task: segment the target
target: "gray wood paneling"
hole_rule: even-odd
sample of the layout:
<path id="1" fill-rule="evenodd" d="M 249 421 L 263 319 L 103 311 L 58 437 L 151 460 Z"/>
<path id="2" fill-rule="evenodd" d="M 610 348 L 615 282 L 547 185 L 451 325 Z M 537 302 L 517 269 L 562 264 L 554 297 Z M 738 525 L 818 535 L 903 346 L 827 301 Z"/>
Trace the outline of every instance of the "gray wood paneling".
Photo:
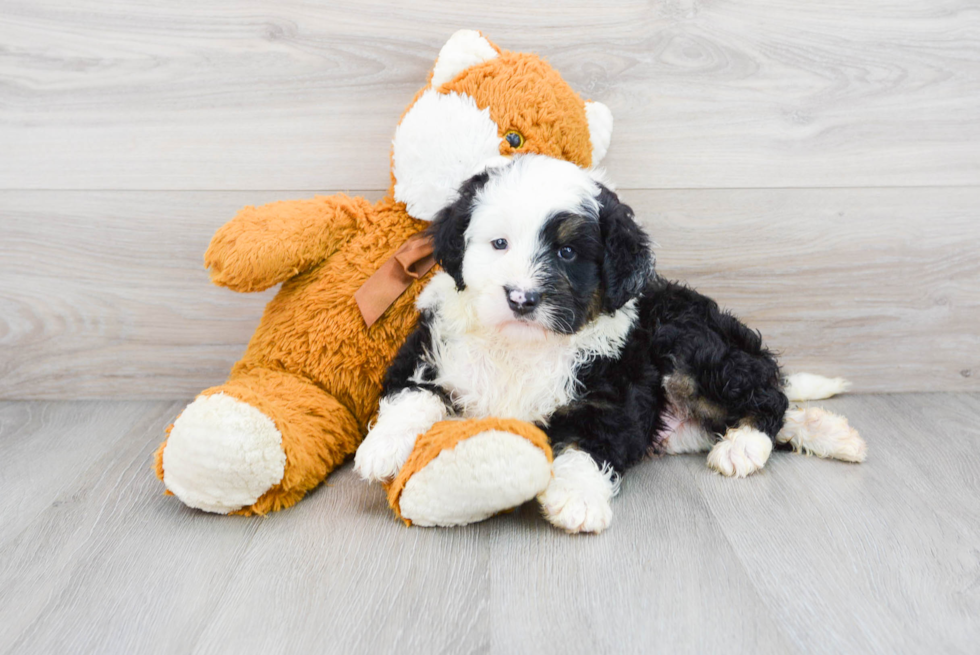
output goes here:
<path id="1" fill-rule="evenodd" d="M 537 51 L 549 58 L 579 92 L 609 104 L 618 122 L 607 166 L 620 185 L 641 188 L 872 186 L 976 184 L 980 178 L 980 17 L 972 0 L 844 2 L 628 1 L 596 3 L 432 0 L 410 3 L 259 0 L 245 4 L 213 1 L 157 3 L 86 0 L 4 0 L 0 23 L 0 188 L 253 189 L 385 188 L 390 138 L 401 111 L 424 80 L 441 43 L 458 27 L 480 28 L 507 49 Z"/>
<path id="2" fill-rule="evenodd" d="M 869 442 L 869 461 L 859 466 L 776 451 L 762 472 L 742 481 L 723 478 L 707 470 L 702 454 L 645 461 L 626 475 L 611 528 L 600 536 L 568 536 L 548 526 L 534 505 L 461 529 L 406 528 L 390 514 L 380 488 L 365 484 L 346 466 L 295 508 L 262 518 L 223 517 L 192 511 L 166 496 L 148 466 L 162 430 L 182 404 L 154 402 L 5 403 L 2 416 L 41 416 L 16 433 L 22 448 L 44 460 L 54 426 L 74 414 L 77 472 L 0 547 L 0 653 L 345 653 L 707 653 L 869 653 L 972 652 L 980 637 L 980 523 L 978 462 L 980 394 L 848 396 L 820 404 L 847 415 Z M 2 492 L 20 498 L 53 486 L 50 478 L 5 477 Z M 0 523 L 5 529 L 10 507 L 0 503 Z"/>
<path id="3" fill-rule="evenodd" d="M 980 385 L 980 259 L 975 255 L 980 237 L 979 188 L 903 189 L 622 191 L 658 243 L 660 272 L 687 281 L 715 297 L 761 331 L 781 354 L 787 370 L 848 376 L 861 391 L 970 390 Z M 242 205 L 305 195 L 299 192 L 72 192 L 0 191 L 0 220 L 4 234 L 0 248 L 0 398 L 184 398 L 222 380 L 233 362 L 239 357 L 271 293 L 237 294 L 211 285 L 201 263 L 210 235 Z"/>

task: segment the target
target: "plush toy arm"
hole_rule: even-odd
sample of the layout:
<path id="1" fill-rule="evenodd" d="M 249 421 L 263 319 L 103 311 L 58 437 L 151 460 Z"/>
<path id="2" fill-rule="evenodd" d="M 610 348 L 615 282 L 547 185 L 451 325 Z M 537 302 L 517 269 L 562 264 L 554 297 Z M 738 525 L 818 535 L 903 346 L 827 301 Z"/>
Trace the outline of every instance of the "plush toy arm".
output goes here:
<path id="1" fill-rule="evenodd" d="M 362 198 L 353 198 L 340 194 L 334 196 L 292 201 L 280 201 L 257 207 L 246 207 L 216 232 L 205 255 L 205 266 L 210 269 L 212 282 L 241 292 L 261 291 L 307 270 L 335 252 L 345 241 L 369 224 L 373 213 L 372 205 Z"/>

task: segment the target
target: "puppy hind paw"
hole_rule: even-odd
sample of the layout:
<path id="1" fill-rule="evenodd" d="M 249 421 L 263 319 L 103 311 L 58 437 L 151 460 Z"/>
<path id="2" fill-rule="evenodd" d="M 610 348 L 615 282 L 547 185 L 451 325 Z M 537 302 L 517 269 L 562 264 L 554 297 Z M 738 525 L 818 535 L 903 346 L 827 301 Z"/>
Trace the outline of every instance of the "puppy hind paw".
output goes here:
<path id="1" fill-rule="evenodd" d="M 707 463 L 710 468 L 728 477 L 745 477 L 763 468 L 771 453 L 773 445 L 771 439 L 763 433 L 751 427 L 731 428 L 722 439 L 713 446 L 707 457 Z"/>

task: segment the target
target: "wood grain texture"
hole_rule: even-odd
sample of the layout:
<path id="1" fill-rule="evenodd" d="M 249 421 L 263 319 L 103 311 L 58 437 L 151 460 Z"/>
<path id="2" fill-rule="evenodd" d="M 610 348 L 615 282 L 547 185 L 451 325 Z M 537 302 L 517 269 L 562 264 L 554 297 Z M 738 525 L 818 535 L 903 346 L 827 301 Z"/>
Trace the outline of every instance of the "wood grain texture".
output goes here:
<path id="1" fill-rule="evenodd" d="M 93 403 L 76 402 L 31 404 L 12 402 L 0 402 L 0 518 L 0 547 L 15 537 L 36 515 L 70 490 L 77 488 L 77 478 L 95 461 L 109 453 L 115 447 L 117 438 L 146 413 L 146 403 L 97 402 Z"/>
<path id="2" fill-rule="evenodd" d="M 614 524 L 601 536 L 568 536 L 548 526 L 534 505 L 460 529 L 406 528 L 389 513 L 381 489 L 365 484 L 346 466 L 295 508 L 263 518 L 222 517 L 188 510 L 162 491 L 148 466 L 161 431 L 182 403 L 140 402 L 6 403 L 4 416 L 77 417 L 79 473 L 0 550 L 0 653 L 345 653 L 646 653 L 869 653 L 972 652 L 980 639 L 980 469 L 978 465 L 980 394 L 846 396 L 822 404 L 848 416 L 870 444 L 867 464 L 854 465 L 776 452 L 763 472 L 744 480 L 727 480 L 708 471 L 702 454 L 648 460 L 629 472 L 614 506 Z M 57 419 L 31 422 L 17 434 L 24 447 L 43 453 Z M 41 483 L 24 476 L 5 480 L 3 493 L 23 496 Z"/>
<path id="3" fill-rule="evenodd" d="M 971 390 L 980 388 L 980 259 L 975 255 L 980 236 L 980 188 L 951 189 L 622 191 L 658 244 L 659 268 L 664 275 L 686 280 L 734 310 L 781 352 L 786 370 L 848 376 L 861 391 Z M 184 398 L 223 380 L 247 342 L 271 293 L 239 294 L 211 286 L 200 262 L 211 234 L 240 207 L 303 194 L 274 192 L 22 192 L 0 193 L 0 398 Z"/>
<path id="4" fill-rule="evenodd" d="M 980 513 L 977 508 L 980 470 L 976 455 L 980 440 L 978 397 L 927 394 L 912 396 L 853 396 L 820 403 L 847 416 L 870 444 L 867 464 L 856 465 L 778 454 L 771 459 L 764 476 L 746 485 L 730 485 L 704 468 L 703 458 L 688 457 L 688 466 L 736 554 L 766 603 L 757 609 L 782 626 L 796 644 L 812 653 L 862 652 L 867 653 L 973 652 L 976 648 L 980 613 Z"/>
<path id="5" fill-rule="evenodd" d="M 0 189 L 298 189 L 387 187 L 389 141 L 401 111 L 426 78 L 440 46 L 456 28 L 479 28 L 508 49 L 537 51 L 546 56 L 580 93 L 609 104 L 617 122 L 607 166 L 620 185 L 638 188 L 679 188 L 970 185 L 980 182 L 980 18 L 972 0 L 797 3 L 793 0 L 644 2 L 635 0 L 602 3 L 548 1 L 543 3 L 432 0 L 410 3 L 345 1 L 257 0 L 246 5 L 213 1 L 155 3 L 138 0 L 107 4 L 96 0 L 4 0 L 0 24 Z"/>
<path id="6" fill-rule="evenodd" d="M 165 426 L 172 421 L 183 402 L 115 403 L 118 417 L 142 410 L 141 418 L 124 429 L 101 432 L 82 430 L 82 435 L 96 448 L 113 447 L 86 468 L 66 490 L 15 538 L 0 548 L 0 653 L 186 653 L 200 634 L 228 582 L 237 574 L 242 555 L 262 521 L 221 521 L 191 510 L 162 495 L 162 487 L 151 471 L 152 454 Z M 90 403 L 91 411 L 113 412 L 103 404 Z M 32 439 L 36 452 L 43 454 L 43 443 Z"/>

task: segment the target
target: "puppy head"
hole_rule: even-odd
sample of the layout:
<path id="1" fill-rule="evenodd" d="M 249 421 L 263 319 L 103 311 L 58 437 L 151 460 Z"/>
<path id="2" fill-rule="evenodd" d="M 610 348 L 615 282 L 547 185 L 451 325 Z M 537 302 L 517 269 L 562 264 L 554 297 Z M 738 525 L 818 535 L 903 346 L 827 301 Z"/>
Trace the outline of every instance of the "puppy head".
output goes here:
<path id="1" fill-rule="evenodd" d="M 463 301 L 472 304 L 479 324 L 518 336 L 539 337 L 548 333 L 573 334 L 602 312 L 613 312 L 644 290 L 654 263 L 647 237 L 633 219 L 633 211 L 612 192 L 574 164 L 538 155 L 524 155 L 503 166 L 480 173 L 463 184 L 456 201 L 438 214 L 429 232 L 433 235 L 435 260 L 452 276 Z"/>

